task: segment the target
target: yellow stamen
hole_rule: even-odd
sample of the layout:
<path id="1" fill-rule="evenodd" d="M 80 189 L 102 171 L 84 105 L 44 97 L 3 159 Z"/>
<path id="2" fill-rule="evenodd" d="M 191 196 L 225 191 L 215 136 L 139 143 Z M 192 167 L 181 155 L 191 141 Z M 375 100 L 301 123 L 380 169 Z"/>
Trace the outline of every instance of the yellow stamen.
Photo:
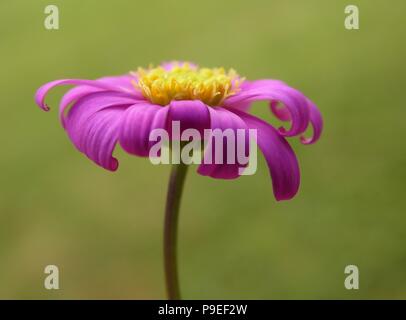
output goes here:
<path id="1" fill-rule="evenodd" d="M 136 74 L 138 78 L 138 83 L 134 82 L 134 86 L 141 91 L 143 95 L 153 103 L 165 106 L 172 100 L 199 100 L 211 106 L 217 106 L 221 105 L 225 98 L 237 92 L 241 83 L 244 79 L 240 78 L 236 72 L 231 68 L 227 73 L 224 68 L 198 68 L 193 66 L 188 63 L 175 63 L 171 70 L 166 70 L 162 67 L 151 68 L 147 69 L 139 68 Z"/>

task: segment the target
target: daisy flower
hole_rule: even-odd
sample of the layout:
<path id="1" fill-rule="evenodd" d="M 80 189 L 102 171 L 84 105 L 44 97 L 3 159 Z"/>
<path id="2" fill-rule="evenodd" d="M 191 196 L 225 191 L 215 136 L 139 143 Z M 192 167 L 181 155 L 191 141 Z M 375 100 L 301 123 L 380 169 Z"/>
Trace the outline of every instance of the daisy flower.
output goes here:
<path id="1" fill-rule="evenodd" d="M 239 130 L 255 129 L 257 133 L 257 143 L 266 160 L 272 180 L 274 197 L 278 200 L 288 200 L 296 195 L 300 182 L 300 173 L 297 159 L 286 138 L 298 136 L 303 144 L 312 144 L 319 139 L 323 126 L 321 114 L 314 103 L 302 93 L 279 80 L 265 79 L 251 81 L 241 77 L 233 70 L 226 70 L 222 68 L 201 68 L 190 62 L 168 62 L 155 67 L 141 68 L 126 75 L 100 78 L 95 80 L 71 79 L 56 80 L 45 84 L 38 89 L 35 96 L 36 103 L 45 111 L 50 110 L 45 101 L 46 95 L 52 88 L 63 85 L 74 85 L 61 99 L 59 111 L 60 120 L 69 138 L 77 149 L 101 167 L 111 171 L 118 170 L 118 160 L 112 156 L 117 143 L 129 154 L 147 158 L 154 143 L 150 138 L 151 132 L 156 129 L 169 130 L 170 124 L 176 121 L 180 123 L 180 130 L 195 129 L 202 133 L 204 129 Z M 170 179 L 165 220 L 165 266 L 169 298 L 176 299 L 180 298 L 177 278 L 176 259 L 176 225 L 182 188 L 187 165 L 175 165 Z M 241 163 L 224 163 L 201 163 L 197 170 L 199 174 L 220 179 L 238 179 Z M 250 105 L 256 101 L 269 101 L 269 108 L 276 118 L 289 123 L 288 127 L 275 128 L 263 120 L 250 114 Z M 312 134 L 309 138 L 303 135 L 310 125 L 312 129 Z"/>

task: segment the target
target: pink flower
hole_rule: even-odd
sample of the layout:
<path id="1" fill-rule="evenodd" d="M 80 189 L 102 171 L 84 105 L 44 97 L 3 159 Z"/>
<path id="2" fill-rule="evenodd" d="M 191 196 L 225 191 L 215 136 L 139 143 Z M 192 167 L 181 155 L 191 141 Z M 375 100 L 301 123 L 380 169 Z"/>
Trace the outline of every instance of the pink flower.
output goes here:
<path id="1" fill-rule="evenodd" d="M 44 101 L 49 90 L 60 85 L 75 85 L 61 98 L 59 114 L 62 124 L 71 140 L 78 150 L 103 168 L 113 171 L 118 168 L 118 161 L 112 155 L 117 142 L 128 153 L 146 158 L 153 143 L 149 139 L 150 132 L 154 129 L 168 129 L 172 121 L 180 121 L 181 130 L 192 128 L 201 131 L 205 129 L 256 129 L 258 146 L 264 155 L 268 165 L 272 179 L 274 194 L 277 200 L 291 199 L 298 191 L 300 180 L 299 166 L 295 155 L 285 137 L 300 136 L 302 143 L 311 144 L 319 139 L 323 125 L 321 114 L 313 102 L 297 90 L 278 80 L 262 80 L 250 81 L 242 79 L 232 70 L 199 68 L 193 64 L 178 62 L 169 62 L 156 68 L 140 69 L 127 75 L 101 78 L 96 80 L 66 79 L 49 82 L 38 89 L 35 96 L 36 103 L 45 111 L 50 110 Z M 265 100 L 270 102 L 270 109 L 279 120 L 290 122 L 290 129 L 276 129 L 264 121 L 248 113 L 251 102 Z M 198 168 L 198 174 L 223 179 L 233 179 L 239 177 L 239 164 L 209 164 L 201 163 Z M 302 137 L 310 123 L 313 128 L 313 135 L 309 138 Z"/>

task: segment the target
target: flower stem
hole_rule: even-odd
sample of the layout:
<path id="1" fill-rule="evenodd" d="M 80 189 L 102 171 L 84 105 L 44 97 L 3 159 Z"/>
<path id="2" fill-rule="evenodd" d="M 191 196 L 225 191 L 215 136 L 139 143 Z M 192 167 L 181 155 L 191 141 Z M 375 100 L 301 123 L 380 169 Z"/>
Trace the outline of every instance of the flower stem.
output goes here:
<path id="1" fill-rule="evenodd" d="M 179 300 L 180 298 L 177 263 L 177 233 L 179 210 L 183 187 L 188 165 L 181 163 L 179 164 L 173 164 L 170 177 L 168 188 L 165 213 L 164 230 L 164 260 L 166 284 L 167 295 L 169 300 Z"/>

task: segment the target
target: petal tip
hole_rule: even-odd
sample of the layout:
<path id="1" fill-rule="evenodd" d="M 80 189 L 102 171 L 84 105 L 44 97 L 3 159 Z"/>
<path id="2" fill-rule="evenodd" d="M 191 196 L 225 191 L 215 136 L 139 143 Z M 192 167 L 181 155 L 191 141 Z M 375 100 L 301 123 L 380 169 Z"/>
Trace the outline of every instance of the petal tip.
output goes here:
<path id="1" fill-rule="evenodd" d="M 114 158 L 110 161 L 112 162 L 108 165 L 109 166 L 104 168 L 108 170 L 109 171 L 114 172 L 118 170 L 119 164 L 118 160 L 115 158 Z"/>
<path id="2" fill-rule="evenodd" d="M 310 145 L 315 143 L 319 139 L 315 139 L 314 137 L 307 138 L 304 136 L 300 136 L 300 142 L 305 145 Z"/>

